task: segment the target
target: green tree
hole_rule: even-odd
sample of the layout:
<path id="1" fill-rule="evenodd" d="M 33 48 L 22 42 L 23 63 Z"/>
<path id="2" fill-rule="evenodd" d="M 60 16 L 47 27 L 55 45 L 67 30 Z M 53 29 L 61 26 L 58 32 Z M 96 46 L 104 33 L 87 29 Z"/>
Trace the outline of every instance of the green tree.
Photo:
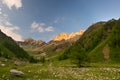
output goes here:
<path id="1" fill-rule="evenodd" d="M 77 43 L 77 45 L 73 47 L 72 52 L 74 52 L 70 55 L 71 61 L 72 59 L 74 63 L 77 64 L 78 67 L 82 67 L 83 65 L 87 60 L 87 56 L 84 48 L 82 47 L 80 46 L 82 45 L 78 45 Z"/>
<path id="2" fill-rule="evenodd" d="M 29 62 L 32 63 L 37 63 L 39 61 L 32 56 L 29 57 Z"/>

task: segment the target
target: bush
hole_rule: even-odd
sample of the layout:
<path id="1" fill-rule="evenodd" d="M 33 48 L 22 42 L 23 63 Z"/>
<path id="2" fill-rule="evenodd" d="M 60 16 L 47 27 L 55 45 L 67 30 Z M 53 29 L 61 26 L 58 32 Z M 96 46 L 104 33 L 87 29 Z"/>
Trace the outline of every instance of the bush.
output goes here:
<path id="1" fill-rule="evenodd" d="M 61 54 L 58 59 L 61 60 L 65 60 L 69 58 L 68 55 L 70 51 L 69 47 L 68 49 L 65 50 L 64 53 Z"/>
<path id="2" fill-rule="evenodd" d="M 40 58 L 40 62 L 45 63 L 45 57 L 44 56 Z"/>
<path id="3" fill-rule="evenodd" d="M 39 61 L 32 56 L 29 57 L 29 62 L 32 63 L 37 63 Z"/>

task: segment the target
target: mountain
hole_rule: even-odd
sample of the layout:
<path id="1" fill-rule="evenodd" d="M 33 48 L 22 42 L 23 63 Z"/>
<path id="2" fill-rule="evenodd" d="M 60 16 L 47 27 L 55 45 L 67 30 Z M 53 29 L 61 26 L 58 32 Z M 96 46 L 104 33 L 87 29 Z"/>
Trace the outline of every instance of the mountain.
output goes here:
<path id="1" fill-rule="evenodd" d="M 19 41 L 18 44 L 21 46 L 31 46 L 38 47 L 42 46 L 46 44 L 47 43 L 41 40 L 35 40 L 31 38 L 28 38 L 23 41 Z"/>
<path id="2" fill-rule="evenodd" d="M 50 52 L 52 51 L 52 52 L 59 52 L 64 50 L 75 43 L 80 38 L 85 31 L 85 30 L 80 30 L 79 32 L 72 32 L 73 33 L 67 34 L 68 33 L 63 32 L 59 34 L 55 37 L 52 40 L 47 43 L 47 46 L 45 47 L 45 51 Z M 51 48 L 52 47 L 52 48 Z M 51 48 L 51 49 L 50 48 Z"/>
<path id="3" fill-rule="evenodd" d="M 53 41 L 56 41 L 67 40 L 80 36 L 84 33 L 85 30 L 81 30 L 78 32 L 73 32 L 69 34 L 65 33 L 66 32 L 61 33 L 54 38 L 53 37 Z"/>
<path id="4" fill-rule="evenodd" d="M 28 38 L 21 42 L 18 42 L 19 45 L 25 50 L 30 53 L 30 55 L 34 56 L 39 58 L 41 54 L 48 55 L 46 56 L 53 54 L 54 56 L 55 53 L 59 53 L 63 51 L 68 47 L 75 43 L 81 36 L 83 34 L 84 30 L 80 30 L 79 32 L 75 32 L 70 34 L 68 34 L 64 32 L 58 35 L 50 41 L 48 42 L 47 43 L 41 40 L 35 40 L 31 38 Z"/>
<path id="5" fill-rule="evenodd" d="M 7 59 L 12 59 L 17 58 L 18 59 L 27 60 L 29 57 L 30 56 L 26 53 L 28 52 L 26 52 L 21 48 L 19 46 L 11 37 L 9 37 L 0 30 L 0 57 L 9 58 Z"/>
<path id="6" fill-rule="evenodd" d="M 116 62 L 120 63 L 120 19 L 118 20 L 113 19 L 111 20 L 110 20 L 106 22 L 100 21 L 102 22 L 98 22 L 92 25 L 88 28 L 77 42 L 73 45 L 67 49 L 66 49 L 62 55 L 62 58 L 73 58 L 73 57 L 77 59 L 78 60 L 83 60 L 81 59 L 86 57 L 85 56 L 87 57 L 87 61 L 92 62 Z"/>

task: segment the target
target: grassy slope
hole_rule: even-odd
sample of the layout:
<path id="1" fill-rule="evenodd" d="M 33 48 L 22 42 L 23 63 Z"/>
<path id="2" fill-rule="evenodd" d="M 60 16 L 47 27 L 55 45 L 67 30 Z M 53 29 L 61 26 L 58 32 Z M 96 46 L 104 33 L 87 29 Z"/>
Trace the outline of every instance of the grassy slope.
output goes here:
<path id="1" fill-rule="evenodd" d="M 104 29 L 107 27 L 109 27 L 107 26 L 113 23 L 115 24 L 113 25 L 112 26 L 112 30 L 109 30 L 109 33 L 105 33 L 109 36 L 106 36 L 106 39 L 102 41 L 99 45 L 97 45 L 95 49 L 92 50 L 89 54 L 90 58 L 91 56 L 92 61 L 98 60 L 99 61 L 105 61 L 103 53 L 103 49 L 107 44 L 108 46 L 110 51 L 109 52 L 109 57 L 110 57 L 109 61 L 111 62 L 115 62 L 120 63 L 120 45 L 119 44 L 120 40 L 119 36 L 115 36 L 120 34 L 119 30 L 120 32 L 120 20 L 116 21 L 110 23 L 110 22 L 105 25 L 104 24 Z M 116 39 L 117 37 L 118 41 L 114 39 Z M 114 44 L 115 41 L 116 44 Z M 116 31 L 117 29 L 117 33 Z"/>

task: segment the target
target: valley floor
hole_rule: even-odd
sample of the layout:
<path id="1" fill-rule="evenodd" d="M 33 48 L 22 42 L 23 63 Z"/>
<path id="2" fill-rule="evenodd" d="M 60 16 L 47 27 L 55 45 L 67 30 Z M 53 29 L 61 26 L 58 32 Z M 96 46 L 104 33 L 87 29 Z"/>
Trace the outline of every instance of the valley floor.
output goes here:
<path id="1" fill-rule="evenodd" d="M 85 67 L 79 68 L 75 66 L 71 66 L 63 65 L 62 67 L 62 64 L 57 64 L 50 62 L 51 63 L 40 64 L 42 63 L 32 64 L 28 63 L 24 66 L 19 66 L 11 65 L 1 66 L 0 69 L 0 80 L 120 80 L 120 65 L 118 64 L 117 64 L 114 66 L 109 65 L 106 67 Z M 11 77 L 10 74 L 10 69 L 16 69 L 24 72 L 25 73 L 24 77 Z"/>

